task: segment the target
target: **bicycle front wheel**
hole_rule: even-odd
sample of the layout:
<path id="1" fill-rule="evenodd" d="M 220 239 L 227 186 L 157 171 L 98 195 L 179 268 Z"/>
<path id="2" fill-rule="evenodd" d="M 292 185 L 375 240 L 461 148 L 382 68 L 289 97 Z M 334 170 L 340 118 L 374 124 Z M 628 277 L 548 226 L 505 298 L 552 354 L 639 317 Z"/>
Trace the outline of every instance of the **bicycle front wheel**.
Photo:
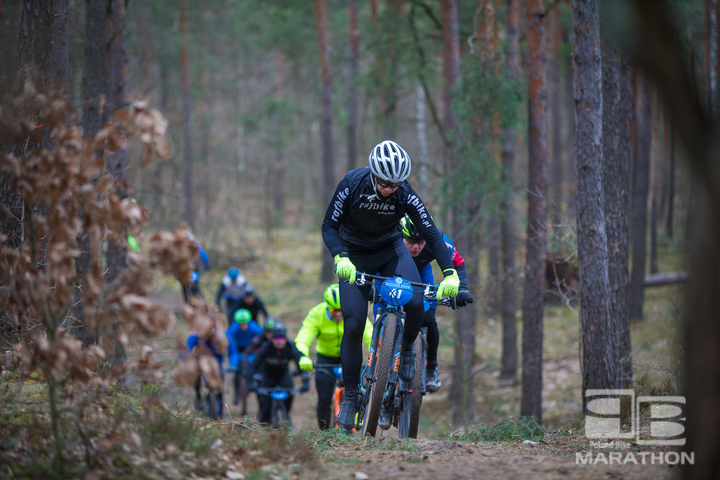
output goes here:
<path id="1" fill-rule="evenodd" d="M 205 407 L 207 416 L 211 419 L 216 420 L 222 418 L 222 406 L 220 396 L 218 393 L 212 390 L 208 390 L 206 397 L 206 403 Z"/>
<path id="2" fill-rule="evenodd" d="M 386 315 L 382 335 L 378 340 L 378 345 L 376 351 L 376 357 L 375 368 L 373 374 L 375 380 L 371 387 L 370 398 L 364 416 L 362 428 L 362 435 L 367 436 L 375 436 L 384 394 L 387 387 L 387 380 L 393 357 L 393 348 L 395 341 L 395 337 L 397 322 L 397 316 L 392 313 Z"/>
<path id="3" fill-rule="evenodd" d="M 415 354 L 416 372 L 412 382 L 412 388 L 411 393 L 406 393 L 401 414 L 401 420 L 405 419 L 407 425 L 407 429 L 400 428 L 400 438 L 416 438 L 418 433 L 420 413 L 422 398 L 422 373 L 425 366 L 422 351 L 422 338 L 419 333 L 414 343 Z"/>

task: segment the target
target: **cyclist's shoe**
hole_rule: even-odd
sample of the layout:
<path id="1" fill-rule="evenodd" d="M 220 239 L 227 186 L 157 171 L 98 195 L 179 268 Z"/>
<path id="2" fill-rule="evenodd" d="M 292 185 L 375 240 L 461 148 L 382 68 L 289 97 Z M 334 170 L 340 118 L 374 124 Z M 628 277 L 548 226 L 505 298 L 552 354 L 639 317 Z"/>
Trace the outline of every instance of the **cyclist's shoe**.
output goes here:
<path id="1" fill-rule="evenodd" d="M 427 374 L 427 378 L 426 391 L 430 393 L 435 393 L 440 390 L 441 385 L 441 381 L 439 377 L 439 370 L 437 366 L 433 368 L 428 366 Z"/>
<path id="2" fill-rule="evenodd" d="M 392 411 L 385 405 L 383 405 L 381 409 L 379 418 L 377 426 L 383 430 L 387 430 L 391 427 Z"/>
<path id="3" fill-rule="evenodd" d="M 196 395 L 194 403 L 194 406 L 195 410 L 203 410 L 204 408 L 202 402 L 202 398 L 198 395 Z"/>
<path id="4" fill-rule="evenodd" d="M 349 392 L 347 388 L 346 388 L 343 401 L 341 405 L 339 413 L 336 420 L 339 427 L 351 432 L 355 425 L 357 407 L 357 403 L 356 399 L 357 391 Z"/>
<path id="5" fill-rule="evenodd" d="M 410 344 L 407 348 L 404 344 L 401 349 L 401 365 L 399 371 L 399 375 L 402 380 L 406 382 L 411 382 L 415 374 L 416 369 L 415 362 L 415 355 L 416 355 L 413 344 Z"/>

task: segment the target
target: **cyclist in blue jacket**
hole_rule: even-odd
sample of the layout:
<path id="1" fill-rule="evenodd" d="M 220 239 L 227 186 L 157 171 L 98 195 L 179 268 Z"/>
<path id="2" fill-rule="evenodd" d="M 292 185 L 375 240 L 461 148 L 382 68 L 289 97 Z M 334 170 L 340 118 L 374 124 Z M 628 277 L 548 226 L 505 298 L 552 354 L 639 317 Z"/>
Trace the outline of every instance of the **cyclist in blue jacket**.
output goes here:
<path id="1" fill-rule="evenodd" d="M 224 360 L 224 353 L 220 351 L 215 334 L 214 326 L 212 332 L 209 336 L 201 338 L 198 333 L 193 333 L 186 339 L 186 351 L 180 354 L 180 358 L 184 360 L 189 354 L 198 354 L 197 350 L 209 350 L 211 354 L 215 357 L 218 362 L 220 369 L 220 377 L 223 378 L 222 371 L 222 367 Z M 195 387 L 196 394 L 195 403 L 195 409 L 202 410 L 201 388 L 202 382 L 199 375 Z M 228 354 L 230 358 L 238 355 L 237 349 L 233 340 L 228 335 Z M 223 392 L 221 390 L 220 395 L 222 401 Z"/>
<path id="2" fill-rule="evenodd" d="M 194 241 L 198 248 L 198 253 L 193 260 L 194 266 L 194 270 L 191 275 L 191 280 L 189 285 L 182 285 L 182 290 L 184 301 L 189 302 L 189 295 L 202 296 L 199 281 L 201 271 L 210 270 L 210 265 L 209 258 L 206 252 L 200 244 L 200 243 L 196 241 L 192 233 L 188 233 L 188 238 L 193 241 Z"/>
<path id="3" fill-rule="evenodd" d="M 234 312 L 234 320 L 227 331 L 227 336 L 236 345 L 236 355 L 229 355 L 229 362 L 231 367 L 235 369 L 234 378 L 234 383 L 235 395 L 232 403 L 237 404 L 240 402 L 241 393 L 240 389 L 241 383 L 241 377 L 246 374 L 243 367 L 244 362 L 242 356 L 244 351 L 252 342 L 254 337 L 263 333 L 264 329 L 254 321 L 251 318 L 250 312 L 245 309 L 240 309 Z"/>

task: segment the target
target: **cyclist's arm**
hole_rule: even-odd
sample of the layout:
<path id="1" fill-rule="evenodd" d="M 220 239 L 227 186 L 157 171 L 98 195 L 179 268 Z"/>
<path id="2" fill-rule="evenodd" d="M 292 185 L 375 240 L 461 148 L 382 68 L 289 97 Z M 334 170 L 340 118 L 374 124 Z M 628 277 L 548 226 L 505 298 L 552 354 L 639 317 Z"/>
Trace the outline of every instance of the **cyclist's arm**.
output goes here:
<path id="1" fill-rule="evenodd" d="M 253 338 L 258 335 L 264 333 L 264 330 L 256 321 L 252 320 L 249 323 L 248 331 L 249 329 L 250 334 Z"/>
<path id="2" fill-rule="evenodd" d="M 218 289 L 216 296 L 215 302 L 217 306 L 221 306 L 221 300 L 225 292 L 226 288 L 224 282 L 221 282 L 220 286 Z"/>
<path id="3" fill-rule="evenodd" d="M 257 371 L 267 355 L 269 351 L 269 347 L 272 345 L 268 342 L 262 346 L 255 356 L 250 366 L 250 375 L 254 375 Z"/>
<path id="4" fill-rule="evenodd" d="M 210 265 L 209 258 L 206 252 L 200 244 L 196 242 L 196 243 L 198 247 L 198 251 L 200 258 L 201 259 L 206 270 L 210 269 Z"/>
<path id="5" fill-rule="evenodd" d="M 442 235 L 449 252 L 450 252 L 453 264 L 458 274 L 460 281 L 461 286 L 467 289 L 467 270 L 464 259 L 459 253 L 455 247 L 453 242 L 447 235 L 443 233 Z"/>
<path id="6" fill-rule="evenodd" d="M 339 234 L 339 229 L 344 220 L 350 195 L 349 185 L 347 178 L 343 178 L 338 185 L 326 212 L 322 225 L 322 233 L 323 239 L 331 254 L 334 257 L 339 254 L 347 252 L 347 248 L 344 246 Z"/>
<path id="7" fill-rule="evenodd" d="M 320 332 L 320 328 L 318 320 L 318 310 L 322 310 L 326 302 L 323 303 L 311 309 L 303 321 L 301 328 L 295 339 L 295 345 L 298 351 L 307 356 L 309 356 L 309 352 L 310 346 Z M 323 310 L 320 314 L 324 314 Z"/>
<path id="8" fill-rule="evenodd" d="M 188 352 L 192 352 L 194 348 L 198 345 L 199 339 L 199 335 L 195 333 L 189 336 L 186 341 L 187 350 Z"/>

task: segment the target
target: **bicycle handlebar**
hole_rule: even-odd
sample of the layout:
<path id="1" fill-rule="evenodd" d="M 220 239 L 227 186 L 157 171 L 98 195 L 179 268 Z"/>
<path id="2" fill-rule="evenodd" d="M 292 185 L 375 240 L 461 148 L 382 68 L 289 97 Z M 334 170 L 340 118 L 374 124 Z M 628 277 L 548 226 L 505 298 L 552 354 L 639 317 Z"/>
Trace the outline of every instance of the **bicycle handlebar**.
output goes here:
<path id="1" fill-rule="evenodd" d="M 444 297 L 440 300 L 436 300 L 436 293 L 439 285 L 421 283 L 408 281 L 409 284 L 414 287 L 419 287 L 423 289 L 423 298 L 427 300 L 435 300 L 437 305 L 450 307 L 454 309 L 460 308 L 456 304 L 456 297 Z M 357 272 L 356 275 L 355 285 L 362 286 L 368 283 L 365 279 L 373 280 L 384 281 L 392 277 L 385 277 L 376 275 L 368 274 L 364 272 Z M 473 303 L 472 297 L 468 298 L 467 303 Z"/>

